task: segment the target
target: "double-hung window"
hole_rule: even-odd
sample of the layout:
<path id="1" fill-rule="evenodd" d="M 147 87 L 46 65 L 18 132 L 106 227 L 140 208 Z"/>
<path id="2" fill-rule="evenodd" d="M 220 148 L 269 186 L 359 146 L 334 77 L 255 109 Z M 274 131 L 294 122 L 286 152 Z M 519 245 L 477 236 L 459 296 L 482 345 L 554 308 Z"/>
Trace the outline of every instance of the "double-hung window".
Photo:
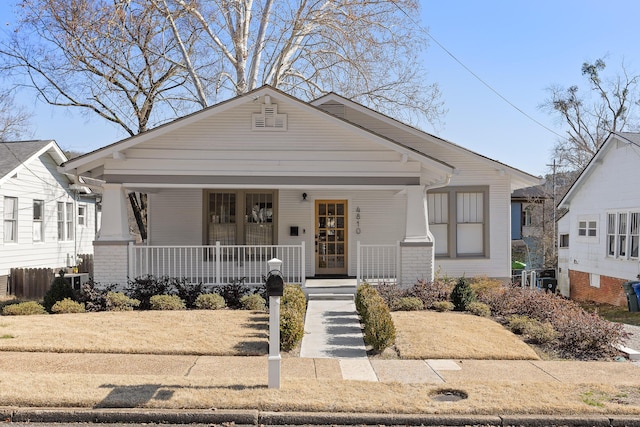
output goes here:
<path id="1" fill-rule="evenodd" d="M 57 202 L 57 233 L 59 241 L 69 240 L 73 240 L 74 236 L 73 218 L 73 203 Z"/>
<path id="2" fill-rule="evenodd" d="M 77 220 L 78 226 L 86 226 L 87 224 L 87 206 L 85 205 L 78 205 L 78 222 Z"/>
<path id="3" fill-rule="evenodd" d="M 427 193 L 429 226 L 435 240 L 434 247 L 436 256 L 453 258 L 457 257 L 488 256 L 488 197 L 489 191 L 488 187 L 450 187 Z"/>
<path id="4" fill-rule="evenodd" d="M 631 258 L 636 259 L 639 257 L 640 237 L 640 212 L 612 212 L 607 214 L 607 255 L 611 257 L 622 258 Z"/>
<path id="5" fill-rule="evenodd" d="M 4 242 L 11 243 L 17 243 L 18 219 L 18 199 L 13 197 L 4 197 Z"/>
<path id="6" fill-rule="evenodd" d="M 33 242 L 42 242 L 44 239 L 44 200 L 33 200 Z"/>

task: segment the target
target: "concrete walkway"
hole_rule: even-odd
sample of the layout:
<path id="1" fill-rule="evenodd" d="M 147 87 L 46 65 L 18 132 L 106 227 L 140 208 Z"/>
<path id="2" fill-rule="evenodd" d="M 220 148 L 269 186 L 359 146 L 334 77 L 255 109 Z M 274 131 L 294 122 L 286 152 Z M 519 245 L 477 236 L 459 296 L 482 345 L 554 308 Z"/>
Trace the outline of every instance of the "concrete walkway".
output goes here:
<path id="1" fill-rule="evenodd" d="M 300 358 L 331 358 L 338 359 L 342 373 L 343 379 L 370 381 L 379 381 L 367 356 L 364 340 L 355 306 L 353 299 L 321 299 L 317 300 L 311 299 L 308 303 L 305 325 L 305 334 L 301 343 Z"/>

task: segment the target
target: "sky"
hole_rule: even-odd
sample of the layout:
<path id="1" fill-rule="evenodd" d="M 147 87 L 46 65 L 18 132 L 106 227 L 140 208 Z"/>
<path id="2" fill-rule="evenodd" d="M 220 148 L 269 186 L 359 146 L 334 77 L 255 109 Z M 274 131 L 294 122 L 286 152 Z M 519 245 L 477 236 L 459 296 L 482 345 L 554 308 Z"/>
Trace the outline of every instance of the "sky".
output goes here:
<path id="1" fill-rule="evenodd" d="M 613 74 L 620 70 L 623 61 L 628 71 L 640 74 L 640 27 L 636 24 L 640 11 L 640 2 L 633 0 L 611 0 L 607 2 L 588 0 L 483 0 L 418 0 L 421 5 L 420 25 L 428 30 L 441 46 L 432 41 L 422 55 L 429 82 L 439 84 L 447 113 L 437 127 L 425 123 L 417 124 L 420 128 L 478 153 L 537 176 L 549 173 L 554 144 L 565 131 L 558 119 L 539 108 L 549 96 L 547 90 L 551 85 L 588 87 L 580 71 L 583 62 L 604 58 L 609 72 Z M 76 111 L 44 105 L 34 100 L 33 95 L 23 92 L 17 101 L 34 114 L 31 123 L 33 139 L 55 139 L 63 149 L 84 152 L 90 151 L 125 138 L 126 134 L 117 127 L 99 118 L 88 118 Z M 0 23 L 7 31 L 17 21 L 7 0 L 0 1 Z M 492 88 L 516 107 L 511 106 L 485 85 Z"/>

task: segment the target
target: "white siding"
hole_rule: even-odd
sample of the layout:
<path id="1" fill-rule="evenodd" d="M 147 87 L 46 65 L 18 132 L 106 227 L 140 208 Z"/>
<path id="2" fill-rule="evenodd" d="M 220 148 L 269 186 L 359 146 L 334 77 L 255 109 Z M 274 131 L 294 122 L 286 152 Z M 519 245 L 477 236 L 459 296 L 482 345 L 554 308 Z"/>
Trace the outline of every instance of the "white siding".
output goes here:
<path id="1" fill-rule="evenodd" d="M 149 245 L 203 245 L 203 191 L 198 189 L 171 190 L 167 189 L 158 192 L 149 194 L 148 199 L 149 206 L 148 213 L 148 241 Z"/>
<path id="2" fill-rule="evenodd" d="M 582 185 L 571 201 L 569 211 L 562 222 L 568 224 L 564 232 L 570 235 L 568 250 L 564 250 L 566 257 L 559 261 L 559 265 L 573 270 L 630 280 L 635 279 L 640 272 L 640 262 L 636 259 L 607 257 L 606 239 L 607 227 L 607 213 L 613 213 L 640 209 L 640 194 L 636 185 L 640 180 L 640 169 L 637 164 L 640 157 L 640 148 L 632 144 L 618 143 L 611 140 L 612 144 L 602 158 L 602 163 L 594 165 L 593 172 Z M 593 238 L 578 237 L 578 223 L 582 218 L 595 219 L 598 225 L 597 237 Z"/>
<path id="3" fill-rule="evenodd" d="M 0 227 L 0 275 L 8 274 L 10 268 L 57 268 L 67 266 L 68 260 L 73 260 L 77 254 L 93 253 L 93 241 L 95 237 L 95 205 L 93 200 L 75 200 L 75 195 L 67 190 L 68 181 L 66 177 L 58 173 L 56 162 L 46 153 L 38 158 L 34 159 L 18 172 L 17 177 L 6 180 L 0 187 L 0 218 L 3 218 L 4 208 L 3 197 L 18 197 L 18 243 L 4 243 L 4 227 Z M 73 203 L 75 240 L 58 241 L 57 228 L 57 202 Z M 33 242 L 33 200 L 44 200 L 44 230 L 42 242 Z M 87 225 L 79 227 L 76 223 L 77 203 L 85 204 L 87 208 Z"/>

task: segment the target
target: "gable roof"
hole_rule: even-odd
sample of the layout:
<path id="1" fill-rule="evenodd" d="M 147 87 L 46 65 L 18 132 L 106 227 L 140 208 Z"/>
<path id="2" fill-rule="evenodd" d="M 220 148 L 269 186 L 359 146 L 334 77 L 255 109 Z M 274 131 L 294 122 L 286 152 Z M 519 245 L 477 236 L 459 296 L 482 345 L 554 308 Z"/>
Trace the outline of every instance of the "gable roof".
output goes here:
<path id="1" fill-rule="evenodd" d="M 612 148 L 615 141 L 619 141 L 636 145 L 636 146 L 640 147 L 640 133 L 624 132 L 611 132 L 607 138 L 595 154 L 559 203 L 557 208 L 564 208 L 568 209 L 570 204 L 571 200 L 597 168 L 602 164 L 603 159 Z"/>
<path id="2" fill-rule="evenodd" d="M 229 110 L 250 100 L 254 100 L 264 95 L 273 95 L 282 96 L 297 104 L 298 107 L 331 121 L 342 127 L 348 128 L 353 131 L 365 134 L 387 148 L 398 152 L 410 158 L 427 164 L 445 174 L 450 174 L 454 173 L 454 167 L 440 160 L 412 148 L 399 143 L 327 112 L 310 103 L 305 102 L 278 89 L 266 85 L 252 91 L 174 120 L 142 133 L 114 143 L 68 161 L 62 165 L 63 170 L 68 173 L 78 174 L 78 168 L 89 169 L 93 167 L 100 167 L 101 161 L 106 158 L 118 156 L 120 152 L 169 132 L 175 131 L 184 127 L 212 116 Z"/>
<path id="3" fill-rule="evenodd" d="M 331 92 L 311 102 L 314 105 L 318 106 L 329 101 L 334 101 L 345 105 L 359 112 L 373 117 L 384 122 L 403 129 L 409 133 L 426 140 L 439 146 L 470 155 L 487 164 L 497 170 L 509 173 L 516 182 L 515 188 L 520 188 L 542 184 L 544 179 L 530 174 L 526 172 L 480 154 L 454 143 L 419 129 L 353 101 Z"/>
<path id="4" fill-rule="evenodd" d="M 9 177 L 14 175 L 27 164 L 33 159 L 38 157 L 47 152 L 51 155 L 55 162 L 59 165 L 66 161 L 66 157 L 54 140 L 34 140 L 31 141 L 0 142 L 0 184 Z"/>

